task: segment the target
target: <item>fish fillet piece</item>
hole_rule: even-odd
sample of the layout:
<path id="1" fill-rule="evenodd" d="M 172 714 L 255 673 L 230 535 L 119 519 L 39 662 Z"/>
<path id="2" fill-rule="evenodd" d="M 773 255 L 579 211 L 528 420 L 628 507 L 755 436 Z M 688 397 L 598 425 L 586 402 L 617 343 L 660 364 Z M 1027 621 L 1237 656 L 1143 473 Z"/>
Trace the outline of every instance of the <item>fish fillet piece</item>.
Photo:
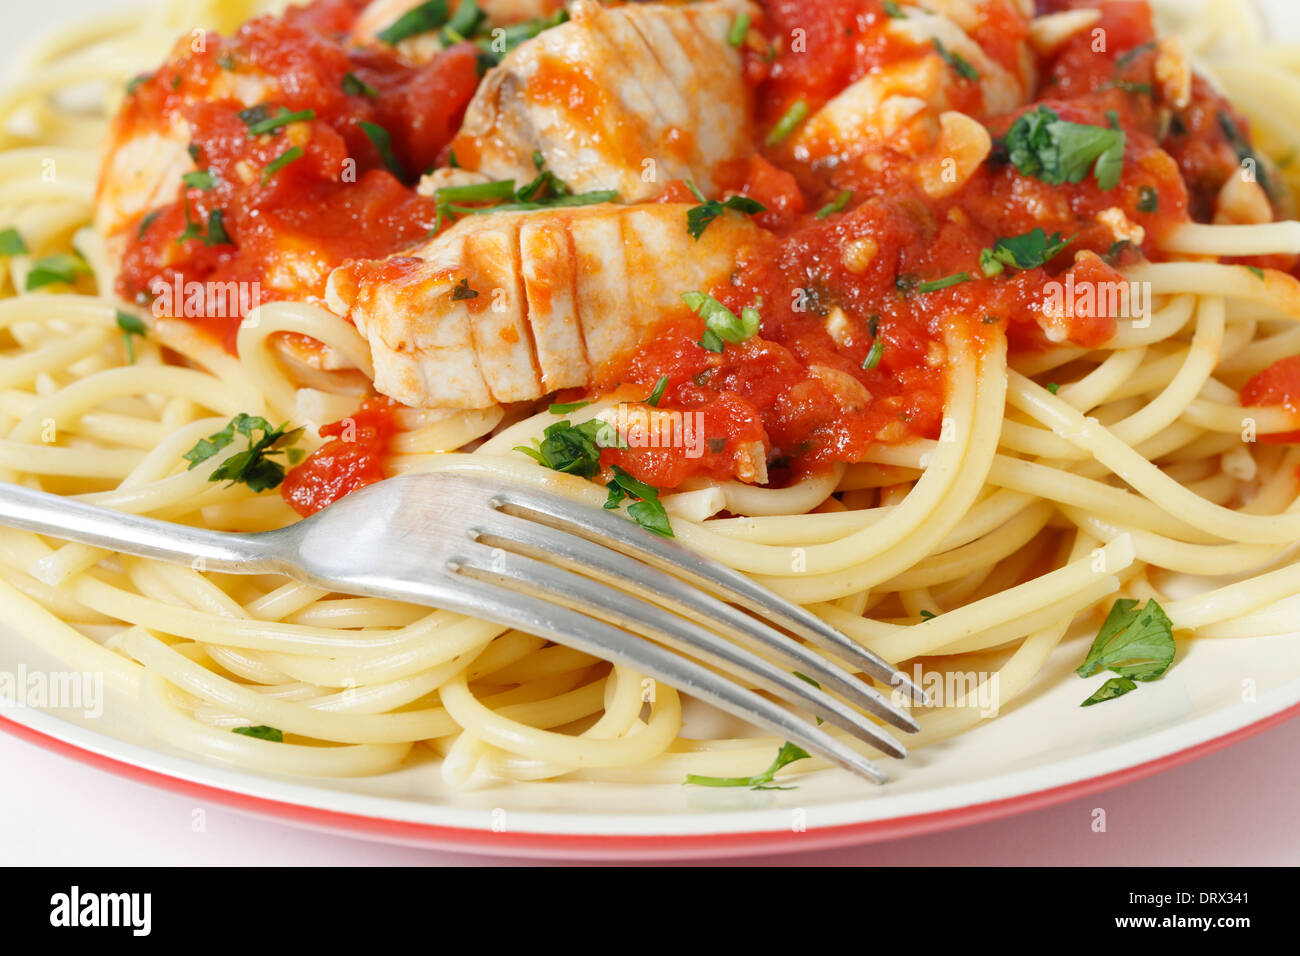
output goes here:
<path id="1" fill-rule="evenodd" d="M 752 154 L 751 94 L 743 78 L 741 54 L 726 41 L 738 13 L 755 10 L 744 0 L 718 0 L 688 5 L 647 4 L 605 8 L 592 0 L 579 0 L 570 7 L 571 20 L 520 46 L 488 73 L 468 109 L 461 132 L 452 145 L 461 166 L 495 179 L 527 182 L 536 175 L 535 154 L 575 192 L 615 189 L 624 203 L 654 198 L 671 179 L 692 179 L 709 193 L 717 165 Z"/>
<path id="2" fill-rule="evenodd" d="M 739 256 L 767 236 L 746 217 L 730 214 L 714 221 L 697 242 L 687 233 L 685 204 L 604 205 L 470 215 L 424 245 L 389 259 L 348 263 L 331 274 L 326 297 L 332 310 L 351 319 L 371 344 L 378 391 L 410 407 L 474 409 L 507 402 L 535 400 L 560 389 L 587 386 L 601 367 L 634 351 L 665 321 L 688 314 L 680 293 L 725 284 Z"/>

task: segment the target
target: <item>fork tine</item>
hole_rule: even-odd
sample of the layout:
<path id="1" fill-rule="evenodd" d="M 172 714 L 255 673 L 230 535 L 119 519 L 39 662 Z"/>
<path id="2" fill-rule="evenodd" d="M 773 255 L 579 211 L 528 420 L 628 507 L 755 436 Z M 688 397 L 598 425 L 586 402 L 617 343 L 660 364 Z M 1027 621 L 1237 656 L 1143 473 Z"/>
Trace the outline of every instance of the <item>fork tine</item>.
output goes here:
<path id="1" fill-rule="evenodd" d="M 851 747 L 796 714 L 721 675 L 648 640 L 572 610 L 465 575 L 456 575 L 457 590 L 463 597 L 472 599 L 491 611 L 477 610 L 477 615 L 542 636 L 579 651 L 629 667 L 726 712 L 784 738 L 846 770 L 881 785 L 889 779 L 877 766 Z"/>
<path id="2" fill-rule="evenodd" d="M 774 594 L 735 571 L 648 532 L 619 515 L 575 503 L 550 493 L 526 487 L 501 487 L 490 502 L 498 510 L 567 531 L 640 560 L 660 570 L 685 579 L 774 622 L 826 650 L 839 655 L 868 674 L 909 694 L 915 702 L 930 705 L 929 696 L 902 672 L 810 612 Z"/>
<path id="3" fill-rule="evenodd" d="M 641 633 L 730 673 L 739 674 L 780 697 L 808 708 L 819 716 L 890 755 L 903 758 L 907 751 L 877 725 L 833 696 L 743 648 L 686 619 L 667 614 L 647 602 L 584 577 L 528 557 L 500 551 L 490 554 L 485 547 L 481 559 L 468 552 L 454 559 L 454 570 L 463 576 L 489 581 L 507 589 L 606 621 L 621 629 Z"/>
<path id="4" fill-rule="evenodd" d="M 921 730 L 914 718 L 870 685 L 794 639 L 685 582 L 610 549 L 574 535 L 523 518 L 502 514 L 498 520 L 501 526 L 484 529 L 477 536 L 482 543 L 556 564 L 634 593 L 649 591 L 653 605 L 664 607 L 713 628 L 733 632 L 795 669 L 822 683 L 826 689 L 840 694 L 852 705 L 866 710 L 898 728 L 912 733 Z"/>

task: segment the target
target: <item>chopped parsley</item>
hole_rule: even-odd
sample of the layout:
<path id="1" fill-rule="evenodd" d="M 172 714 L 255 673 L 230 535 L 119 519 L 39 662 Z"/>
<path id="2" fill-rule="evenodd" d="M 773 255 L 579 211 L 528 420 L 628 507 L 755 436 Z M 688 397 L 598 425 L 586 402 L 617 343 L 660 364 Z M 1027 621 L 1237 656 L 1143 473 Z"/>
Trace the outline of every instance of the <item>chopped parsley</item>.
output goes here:
<path id="1" fill-rule="evenodd" d="M 806 101 L 800 99 L 795 102 L 777 122 L 766 136 L 765 143 L 769 148 L 774 147 L 785 141 L 804 120 L 808 117 L 810 110 Z"/>
<path id="2" fill-rule="evenodd" d="M 474 35 L 487 18 L 487 14 L 480 8 L 474 0 L 461 0 L 443 28 L 441 34 L 443 45 L 448 46 L 461 42 Z"/>
<path id="3" fill-rule="evenodd" d="M 316 118 L 316 110 L 310 109 L 292 112 L 282 107 L 276 115 L 270 115 L 269 110 L 263 103 L 240 112 L 239 116 L 248 125 L 248 136 L 252 138 L 274 132 L 293 123 L 310 121 Z"/>
<path id="4" fill-rule="evenodd" d="M 1262 281 L 1267 281 L 1266 274 L 1262 268 L 1255 266 L 1246 266 L 1247 269 L 1253 273 L 1256 277 Z"/>
<path id="5" fill-rule="evenodd" d="M 610 433 L 614 431 L 612 427 L 598 419 L 593 419 L 576 426 L 565 420 L 549 426 L 545 431 L 542 440 L 534 440 L 534 447 L 516 446 L 515 450 L 527 455 L 545 467 L 558 472 L 572 474 L 589 479 L 593 478 L 599 473 L 601 448 L 618 447 L 616 436 L 611 442 Z"/>
<path id="6" fill-rule="evenodd" d="M 906 15 L 895 0 L 883 0 L 882 6 L 884 11 L 888 17 L 896 19 L 905 19 Z"/>
<path id="7" fill-rule="evenodd" d="M 1145 185 L 1140 188 L 1139 200 L 1137 204 L 1138 211 L 1145 213 L 1153 213 L 1158 212 L 1160 207 L 1159 193 L 1153 186 Z"/>
<path id="8" fill-rule="evenodd" d="M 962 78 L 969 81 L 977 81 L 981 78 L 979 71 L 958 52 L 948 50 L 942 42 L 936 37 L 932 42 L 940 57 Z"/>
<path id="9" fill-rule="evenodd" d="M 380 94 L 376 88 L 362 80 L 350 71 L 343 77 L 342 88 L 347 95 L 363 95 L 372 98 L 377 98 Z"/>
<path id="10" fill-rule="evenodd" d="M 1046 385 L 1046 390 L 1051 394 L 1055 396 L 1059 393 L 1060 385 L 1057 383 L 1053 382 Z"/>
<path id="11" fill-rule="evenodd" d="M 408 11 L 387 27 L 377 33 L 377 38 L 383 43 L 393 46 L 410 37 L 440 29 L 448 23 L 449 11 L 447 0 L 428 0 Z"/>
<path id="12" fill-rule="evenodd" d="M 438 217 L 434 232 L 440 230 L 443 218 L 492 212 L 529 211 L 549 208 L 583 206 L 607 202 L 617 199 L 617 190 L 603 190 L 580 194 L 572 194 L 566 185 L 542 165 L 540 155 L 533 157 L 540 170 L 538 177 L 520 189 L 516 189 L 514 179 L 440 188 L 435 193 Z M 482 203 L 487 205 L 473 206 L 464 203 Z"/>
<path id="13" fill-rule="evenodd" d="M 24 240 L 16 228 L 10 227 L 0 231 L 0 257 L 9 258 L 16 256 L 28 254 L 29 250 Z"/>
<path id="14" fill-rule="evenodd" d="M 1143 608 L 1138 608 L 1138 600 L 1120 599 L 1114 603 L 1085 660 L 1076 670 L 1078 676 L 1086 678 L 1105 668 L 1127 680 L 1143 682 L 1157 680 L 1165 674 L 1172 663 L 1176 652 L 1172 623 L 1158 603 L 1150 599 Z M 1107 696 L 1093 695 L 1083 706 L 1120 696 L 1112 690 Z"/>
<path id="15" fill-rule="evenodd" d="M 489 68 L 498 64 L 502 56 L 512 51 L 521 44 L 545 31 L 568 21 L 569 17 L 567 10 L 562 8 L 549 17 L 537 18 L 503 27 L 494 28 L 489 36 L 478 38 L 476 42 L 480 51 L 480 62 L 482 66 Z"/>
<path id="16" fill-rule="evenodd" d="M 143 338 L 148 334 L 145 324 L 139 317 L 121 310 L 117 310 L 115 317 L 116 324 L 122 332 L 129 364 L 135 364 L 136 358 L 134 338 L 139 337 Z"/>
<path id="17" fill-rule="evenodd" d="M 194 220 L 189 206 L 188 201 L 185 206 L 186 222 L 186 229 L 177 240 L 178 243 L 183 243 L 191 239 L 199 239 L 205 246 L 210 247 L 231 243 L 231 239 L 224 226 L 224 211 L 219 209 L 212 210 L 209 214 L 206 231 L 201 223 Z"/>
<path id="18" fill-rule="evenodd" d="M 634 499 L 634 503 L 628 506 L 628 515 L 642 528 L 667 539 L 674 536 L 665 508 L 659 499 L 659 490 L 637 479 L 624 469 L 614 464 L 612 468 L 612 477 L 607 485 L 608 497 L 604 506 L 605 510 L 617 510 L 628 499 Z"/>
<path id="19" fill-rule="evenodd" d="M 150 212 L 143 216 L 139 224 L 137 231 L 137 238 L 143 240 L 150 228 L 162 213 L 161 208 Z"/>
<path id="20" fill-rule="evenodd" d="M 1000 154 L 1023 174 L 1051 185 L 1082 182 L 1091 172 L 1102 190 L 1108 191 L 1118 186 L 1123 169 L 1126 134 L 1121 130 L 1064 121 L 1050 108 L 1039 106 L 1016 120 L 999 144 Z"/>
<path id="21" fill-rule="evenodd" d="M 1059 232 L 1049 237 L 1041 227 L 1017 237 L 998 239 L 992 249 L 986 248 L 981 253 L 981 268 L 985 276 L 990 277 L 1000 274 L 1008 267 L 1024 270 L 1042 267 L 1062 252 L 1074 240 L 1063 238 Z"/>
<path id="22" fill-rule="evenodd" d="M 135 93 L 141 85 L 152 80 L 155 74 L 149 73 L 142 73 L 134 76 L 127 81 L 125 89 L 128 96 Z"/>
<path id="23" fill-rule="evenodd" d="M 771 765 L 760 774 L 750 777 L 714 777 L 688 774 L 683 784 L 710 787 L 744 787 L 754 790 L 793 789 L 793 788 L 772 786 L 776 773 L 788 765 L 796 761 L 809 758 L 810 754 L 796 745 L 787 741 L 781 747 Z"/>
<path id="24" fill-rule="evenodd" d="M 233 484 L 244 483 L 255 493 L 277 488 L 285 479 L 285 468 L 281 463 L 272 460 L 272 456 L 285 455 L 291 465 L 302 459 L 301 450 L 292 448 L 304 432 L 303 428 L 289 430 L 287 424 L 273 429 L 265 419 L 241 413 L 233 418 L 224 430 L 199 441 L 183 458 L 191 463 L 188 470 L 192 470 L 232 444 L 238 435 L 243 435 L 248 441 L 248 449 L 232 456 L 220 464 L 209 476 L 209 482 L 229 481 Z M 254 432 L 261 431 L 262 437 L 254 440 Z"/>
<path id="25" fill-rule="evenodd" d="M 452 294 L 452 301 L 472 300 L 478 297 L 480 293 L 470 287 L 468 278 L 462 278 L 458 284 L 454 287 Z"/>
<path id="26" fill-rule="evenodd" d="M 684 292 L 681 297 L 691 310 L 704 319 L 706 329 L 700 344 L 709 351 L 720 353 L 724 350 L 724 343 L 740 344 L 757 333 L 761 319 L 757 309 L 750 307 L 743 308 L 740 317 L 710 295 L 697 291 Z"/>
<path id="27" fill-rule="evenodd" d="M 232 732 L 254 738 L 277 743 L 283 743 L 283 732 L 279 729 L 263 725 L 232 728 Z"/>
<path id="28" fill-rule="evenodd" d="M 754 215 L 766 211 L 766 206 L 751 198 L 743 195 L 734 195 L 723 201 L 715 199 L 711 200 L 706 199 L 693 182 L 687 182 L 688 186 L 701 204 L 687 210 L 687 231 L 697 241 L 710 224 L 728 209 L 750 215 Z"/>
<path id="29" fill-rule="evenodd" d="M 211 190 L 216 185 L 217 179 L 215 175 L 209 170 L 199 170 L 186 173 L 181 177 L 186 186 L 204 191 Z"/>
<path id="30" fill-rule="evenodd" d="M 835 198 L 820 209 L 816 214 L 815 218 L 820 219 L 827 219 L 830 215 L 842 211 L 852 199 L 852 192 L 848 190 L 842 190 Z"/>
<path id="31" fill-rule="evenodd" d="M 276 158 L 263 169 L 261 180 L 262 185 L 266 185 L 276 174 L 292 163 L 304 157 L 303 147 L 294 145 Z"/>
<path id="32" fill-rule="evenodd" d="M 666 375 L 661 375 L 657 381 L 652 391 L 646 400 L 646 404 L 654 407 L 658 406 L 664 395 L 669 384 L 669 377 Z"/>
<path id="33" fill-rule="evenodd" d="M 966 272 L 961 272 L 939 279 L 920 283 L 914 288 L 917 293 L 924 294 L 942 290 L 971 281 L 975 281 L 976 277 Z"/>
<path id="34" fill-rule="evenodd" d="M 383 127 L 374 123 L 359 120 L 358 125 L 378 151 L 385 166 L 400 181 L 406 182 L 406 171 L 394 152 L 390 133 Z"/>
<path id="35" fill-rule="evenodd" d="M 92 270 L 80 256 L 69 253 L 58 253 L 36 260 L 26 278 L 25 289 L 28 293 L 51 285 L 75 283 L 78 277 L 91 274 Z"/>
<path id="36" fill-rule="evenodd" d="M 1247 137 L 1241 130 L 1231 116 L 1225 111 L 1219 111 L 1218 122 L 1234 149 L 1240 163 L 1250 163 L 1258 182 L 1270 196 L 1276 196 L 1275 187 L 1263 162 L 1254 150 Z"/>
<path id="37" fill-rule="evenodd" d="M 574 402 L 561 404 L 559 403 L 549 405 L 548 411 L 554 415 L 566 415 L 592 404 L 588 399 Z"/>
<path id="38" fill-rule="evenodd" d="M 877 337 L 873 343 L 871 348 L 867 356 L 864 360 L 862 367 L 865 370 L 874 370 L 878 365 L 883 355 L 885 343 L 882 338 Z"/>
<path id="39" fill-rule="evenodd" d="M 1123 696 L 1137 688 L 1137 684 L 1131 679 L 1122 677 L 1108 679 L 1096 692 L 1082 702 L 1080 706 L 1087 707 Z"/>
<path id="40" fill-rule="evenodd" d="M 752 20 L 749 13 L 742 11 L 735 18 L 728 33 L 727 42 L 732 47 L 741 47 L 744 43 L 748 34 Z"/>

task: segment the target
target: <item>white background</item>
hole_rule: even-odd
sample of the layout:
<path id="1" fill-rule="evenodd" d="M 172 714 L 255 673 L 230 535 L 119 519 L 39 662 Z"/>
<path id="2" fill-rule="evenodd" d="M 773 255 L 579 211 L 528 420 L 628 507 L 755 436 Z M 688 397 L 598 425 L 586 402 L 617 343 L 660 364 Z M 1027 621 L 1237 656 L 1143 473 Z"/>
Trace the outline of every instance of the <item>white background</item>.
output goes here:
<path id="1" fill-rule="evenodd" d="M 1300 790 L 1300 723 L 1299 719 L 1193 763 L 1123 787 L 1017 817 L 940 834 L 835 851 L 757 858 L 746 862 L 770 864 L 1013 865 L 1112 864 L 1125 865 L 1294 864 L 1300 861 L 1300 826 L 1294 813 Z M 256 865 L 260 864 L 357 865 L 476 864 L 484 860 L 321 834 L 247 816 L 115 777 L 0 733 L 0 863 L 12 865 Z M 6 29 L 0 37 L 0 53 L 10 53 L 35 32 L 107 4 L 93 0 L 47 0 L 38 4 L 3 0 Z M 1106 832 L 1092 828 L 1097 807 L 1106 810 Z M 1267 5 L 1282 8 L 1295 0 L 1269 0 Z"/>

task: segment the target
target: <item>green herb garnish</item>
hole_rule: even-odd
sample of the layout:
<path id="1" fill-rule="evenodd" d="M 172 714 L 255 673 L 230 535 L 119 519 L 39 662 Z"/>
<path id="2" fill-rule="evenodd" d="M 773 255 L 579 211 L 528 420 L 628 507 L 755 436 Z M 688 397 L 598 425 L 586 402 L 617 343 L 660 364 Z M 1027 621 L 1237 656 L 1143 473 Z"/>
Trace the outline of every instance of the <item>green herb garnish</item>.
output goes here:
<path id="1" fill-rule="evenodd" d="M 743 308 L 740 317 L 707 293 L 696 291 L 683 293 L 681 297 L 691 310 L 704 319 L 706 330 L 700 344 L 710 351 L 722 353 L 725 341 L 735 344 L 743 343 L 757 333 L 761 319 L 757 310 L 752 307 Z"/>
<path id="2" fill-rule="evenodd" d="M 942 42 L 936 37 L 932 42 L 937 52 L 954 71 L 962 78 L 971 81 L 977 81 L 981 78 L 979 71 L 958 52 L 948 50 Z"/>
<path id="3" fill-rule="evenodd" d="M 1176 652 L 1172 623 L 1158 603 L 1151 599 L 1139 610 L 1137 600 L 1119 599 L 1114 603 L 1085 660 L 1076 670 L 1078 676 L 1087 678 L 1103 668 L 1129 680 L 1143 682 L 1157 680 L 1165 674 L 1172 663 Z M 1100 699 L 1112 699 L 1118 693 Z"/>
<path id="4" fill-rule="evenodd" d="M 1109 191 L 1119 184 L 1123 168 L 1126 134 L 1121 130 L 1064 121 L 1051 109 L 1040 106 L 1017 119 L 999 145 L 1007 160 L 1023 174 L 1052 185 L 1082 182 L 1091 172 L 1102 190 Z"/>
<path id="5" fill-rule="evenodd" d="M 129 364 L 136 364 L 136 355 L 134 341 L 135 336 L 143 338 L 147 335 L 147 329 L 144 323 L 139 317 L 121 310 L 116 310 L 115 320 L 118 327 L 122 331 Z"/>
<path id="6" fill-rule="evenodd" d="M 377 39 L 388 45 L 393 46 L 410 37 L 440 29 L 448 22 L 449 10 L 447 0 L 428 0 L 404 14 L 387 27 L 377 33 Z"/>
<path id="7" fill-rule="evenodd" d="M 790 136 L 799 125 L 808 117 L 810 110 L 806 101 L 800 99 L 792 105 L 767 134 L 765 144 L 770 148 L 777 146 Z"/>
<path id="8" fill-rule="evenodd" d="M 795 788 L 771 786 L 777 772 L 794 761 L 810 758 L 810 754 L 793 743 L 785 742 L 772 763 L 764 772 L 752 777 L 714 777 L 689 774 L 683 782 L 687 785 L 711 787 L 744 787 L 755 790 L 778 790 Z"/>
<path id="9" fill-rule="evenodd" d="M 305 430 L 301 428 L 289 430 L 287 424 L 275 429 L 263 418 L 240 413 L 232 419 L 225 429 L 199 441 L 183 458 L 191 463 L 188 470 L 192 470 L 233 443 L 238 435 L 242 435 L 248 440 L 249 448 L 225 460 L 208 477 L 209 482 L 229 481 L 233 484 L 243 483 L 256 493 L 278 487 L 285 479 L 285 467 L 270 458 L 284 453 L 292 465 L 300 456 L 298 450 L 289 447 L 297 442 Z M 254 439 L 254 432 L 262 432 L 262 438 Z"/>
<path id="10" fill-rule="evenodd" d="M 612 476 L 607 486 L 608 497 L 604 506 L 605 510 L 616 510 L 629 498 L 636 500 L 628 508 L 628 515 L 641 527 L 662 537 L 670 538 L 674 537 L 666 511 L 659 499 L 659 490 L 637 479 L 621 467 L 615 465 L 611 468 Z"/>
<path id="11" fill-rule="evenodd" d="M 729 209 L 745 214 L 754 215 L 766 211 L 766 206 L 751 198 L 743 195 L 733 195 L 724 201 L 706 199 L 693 182 L 688 182 L 688 186 L 701 204 L 687 210 L 687 231 L 697 241 L 711 223 Z"/>
<path id="12" fill-rule="evenodd" d="M 92 271 L 88 264 L 78 255 L 67 253 L 58 253 L 36 260 L 26 278 L 25 290 L 29 292 L 57 284 L 74 284 L 79 276 L 90 275 Z"/>
<path id="13" fill-rule="evenodd" d="M 283 732 L 275 728 L 263 725 L 232 728 L 231 732 L 254 738 L 277 743 L 283 743 Z"/>

